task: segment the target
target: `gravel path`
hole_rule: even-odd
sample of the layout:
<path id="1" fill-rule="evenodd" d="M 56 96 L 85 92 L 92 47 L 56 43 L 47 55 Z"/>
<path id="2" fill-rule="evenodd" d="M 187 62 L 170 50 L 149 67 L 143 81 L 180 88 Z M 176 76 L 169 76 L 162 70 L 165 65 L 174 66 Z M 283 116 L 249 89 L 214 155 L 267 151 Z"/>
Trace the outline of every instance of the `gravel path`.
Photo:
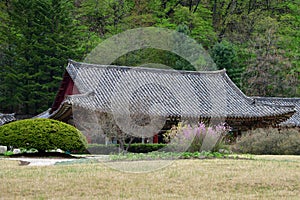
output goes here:
<path id="1" fill-rule="evenodd" d="M 51 158 L 6 158 L 10 160 L 15 160 L 20 161 L 20 165 L 37 166 L 46 166 L 53 165 L 59 162 L 66 161 L 70 161 L 79 160 L 77 159 L 67 159 Z"/>
<path id="2" fill-rule="evenodd" d="M 25 158 L 19 157 L 21 158 L 2 158 L 4 159 L 11 160 L 15 160 L 21 162 L 18 164 L 22 165 L 35 166 L 47 166 L 54 165 L 61 162 L 77 161 L 82 159 L 74 158 L 73 160 L 72 158 L 68 159 L 64 158 Z M 77 156 L 83 159 L 97 159 L 97 161 L 104 161 L 109 159 L 109 155 L 97 155 L 93 156 L 89 155 L 90 156 Z"/>

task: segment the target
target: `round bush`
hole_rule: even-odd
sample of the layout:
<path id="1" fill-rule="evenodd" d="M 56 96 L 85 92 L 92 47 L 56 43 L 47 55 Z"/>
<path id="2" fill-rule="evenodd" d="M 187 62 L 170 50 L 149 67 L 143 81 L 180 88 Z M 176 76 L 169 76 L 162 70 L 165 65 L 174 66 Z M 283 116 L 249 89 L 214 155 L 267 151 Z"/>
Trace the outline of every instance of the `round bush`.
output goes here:
<path id="1" fill-rule="evenodd" d="M 27 119 L 14 122 L 4 125 L 0 127 L 0 144 L 6 146 L 11 146 L 19 148 L 23 148 L 27 149 L 34 148 L 41 152 L 48 150 L 53 150 L 60 149 L 65 151 L 80 150 L 86 149 L 87 143 L 85 136 L 78 130 L 74 127 L 65 123 L 58 121 L 50 119 Z"/>

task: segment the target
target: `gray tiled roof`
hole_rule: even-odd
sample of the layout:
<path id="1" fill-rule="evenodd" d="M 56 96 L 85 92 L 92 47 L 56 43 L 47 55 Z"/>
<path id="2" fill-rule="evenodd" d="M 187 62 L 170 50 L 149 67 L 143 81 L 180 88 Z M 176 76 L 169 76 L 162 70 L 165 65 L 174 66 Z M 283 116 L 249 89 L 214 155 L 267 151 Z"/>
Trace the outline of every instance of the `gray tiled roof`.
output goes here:
<path id="1" fill-rule="evenodd" d="M 230 79 L 227 75 L 225 70 L 206 72 L 193 72 L 134 67 L 96 65 L 70 61 L 67 70 L 81 94 L 69 96 L 65 102 L 90 109 L 99 110 L 106 112 L 122 113 L 126 112 L 147 114 L 153 116 L 172 116 L 195 117 L 215 117 L 238 118 L 252 118 L 275 117 L 294 112 L 294 107 L 288 107 L 265 105 L 257 102 L 252 98 L 245 96 L 242 92 Z"/>
<path id="2" fill-rule="evenodd" d="M 0 126 L 10 122 L 13 121 L 15 121 L 16 120 L 14 116 L 14 114 L 4 114 L 0 113 Z"/>
<path id="3" fill-rule="evenodd" d="M 255 97 L 255 100 L 262 103 L 271 105 L 290 106 L 295 106 L 296 112 L 292 117 L 285 121 L 280 124 L 281 126 L 294 127 L 300 127 L 300 98 L 289 98 L 271 97 Z"/>
<path id="4" fill-rule="evenodd" d="M 49 118 L 50 117 L 50 113 L 49 113 L 51 109 L 50 107 L 49 109 L 33 117 L 34 118 Z"/>

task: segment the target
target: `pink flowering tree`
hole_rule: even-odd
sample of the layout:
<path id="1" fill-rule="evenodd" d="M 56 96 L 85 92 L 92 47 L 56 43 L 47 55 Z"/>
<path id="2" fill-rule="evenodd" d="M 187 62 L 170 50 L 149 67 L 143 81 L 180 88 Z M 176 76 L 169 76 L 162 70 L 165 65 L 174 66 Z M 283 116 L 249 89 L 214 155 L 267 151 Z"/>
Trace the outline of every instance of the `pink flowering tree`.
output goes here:
<path id="1" fill-rule="evenodd" d="M 179 123 L 177 127 L 173 127 L 171 130 L 164 134 L 165 141 L 173 145 L 176 145 L 178 150 L 182 151 L 195 152 L 210 151 L 215 152 L 222 148 L 225 135 L 230 131 L 230 127 L 223 123 L 213 126 L 207 126 L 202 122 L 195 126 L 185 125 Z"/>

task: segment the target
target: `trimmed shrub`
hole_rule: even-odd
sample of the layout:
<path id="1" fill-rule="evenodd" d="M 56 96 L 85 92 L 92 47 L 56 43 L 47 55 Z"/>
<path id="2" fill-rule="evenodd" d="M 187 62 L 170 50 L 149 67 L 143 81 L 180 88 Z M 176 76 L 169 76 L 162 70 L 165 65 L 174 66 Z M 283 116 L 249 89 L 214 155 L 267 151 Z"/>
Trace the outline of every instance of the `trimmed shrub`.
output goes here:
<path id="1" fill-rule="evenodd" d="M 295 129 L 285 129 L 280 131 L 280 133 L 277 129 L 273 129 L 257 129 L 253 131 L 249 131 L 244 135 L 238 139 L 232 150 L 238 153 L 262 154 L 281 155 L 300 155 L 300 132 Z"/>
<path id="2" fill-rule="evenodd" d="M 43 152 L 47 150 L 53 150 L 60 149 L 65 151 L 80 150 L 86 149 L 87 143 L 85 136 L 78 130 L 74 127 L 65 123 L 58 121 L 50 119 L 27 119 L 14 122 L 4 125 L 0 127 L 0 145 L 11 146 L 19 148 L 31 149 L 32 148 L 36 149 L 40 152 Z"/>

